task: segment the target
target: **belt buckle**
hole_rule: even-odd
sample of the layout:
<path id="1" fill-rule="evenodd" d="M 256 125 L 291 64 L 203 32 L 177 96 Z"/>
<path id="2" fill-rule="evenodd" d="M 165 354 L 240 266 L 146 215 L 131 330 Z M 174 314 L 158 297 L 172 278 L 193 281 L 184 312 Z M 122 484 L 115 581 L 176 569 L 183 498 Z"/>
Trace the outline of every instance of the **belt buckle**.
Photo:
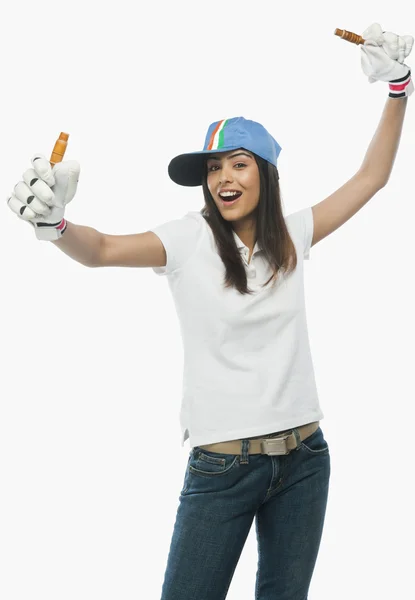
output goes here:
<path id="1" fill-rule="evenodd" d="M 265 439 L 261 442 L 261 446 L 262 454 L 273 455 L 285 455 L 289 454 L 289 450 L 287 448 L 286 440 L 291 436 L 287 435 L 279 438 L 273 438 Z"/>

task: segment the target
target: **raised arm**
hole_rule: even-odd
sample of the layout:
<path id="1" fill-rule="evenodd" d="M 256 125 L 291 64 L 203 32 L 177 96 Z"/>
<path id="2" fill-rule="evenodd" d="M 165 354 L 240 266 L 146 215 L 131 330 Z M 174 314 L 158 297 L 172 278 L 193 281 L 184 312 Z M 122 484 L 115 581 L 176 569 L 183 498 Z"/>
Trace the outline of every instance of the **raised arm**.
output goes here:
<path id="1" fill-rule="evenodd" d="M 313 245 L 321 240 L 341 226 L 362 208 L 389 180 L 399 146 L 408 99 L 414 90 L 410 68 L 401 62 L 410 53 L 414 40 L 412 36 L 401 37 L 389 32 L 382 32 L 380 25 L 374 24 L 361 35 L 366 41 L 363 47 L 361 60 L 364 73 L 369 77 L 369 81 L 382 81 L 389 82 L 389 95 L 380 122 L 359 170 L 353 177 L 331 195 L 312 207 L 314 223 Z M 373 35 L 377 40 L 369 40 Z"/>

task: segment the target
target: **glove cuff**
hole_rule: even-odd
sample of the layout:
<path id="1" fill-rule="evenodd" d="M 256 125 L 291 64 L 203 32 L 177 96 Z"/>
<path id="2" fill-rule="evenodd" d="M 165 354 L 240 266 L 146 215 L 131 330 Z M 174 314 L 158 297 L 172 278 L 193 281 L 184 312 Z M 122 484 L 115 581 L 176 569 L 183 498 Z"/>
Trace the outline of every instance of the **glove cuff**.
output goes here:
<path id="1" fill-rule="evenodd" d="M 389 82 L 389 98 L 401 98 L 410 96 L 414 91 L 414 86 L 411 77 L 411 71 L 409 68 L 408 74 L 401 78 Z"/>
<path id="2" fill-rule="evenodd" d="M 60 239 L 66 230 L 67 228 L 67 222 L 64 218 L 58 223 L 38 223 L 34 224 L 36 236 L 38 240 L 47 241 L 54 241 Z"/>

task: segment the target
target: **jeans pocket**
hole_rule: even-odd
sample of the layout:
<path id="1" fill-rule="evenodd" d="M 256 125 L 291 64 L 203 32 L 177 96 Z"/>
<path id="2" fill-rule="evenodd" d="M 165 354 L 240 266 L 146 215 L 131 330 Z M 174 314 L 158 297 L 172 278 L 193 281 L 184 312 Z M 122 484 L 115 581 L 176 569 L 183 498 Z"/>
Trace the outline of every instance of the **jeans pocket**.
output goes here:
<path id="1" fill-rule="evenodd" d="M 221 454 L 207 451 L 198 447 L 194 447 L 189 460 L 189 472 L 204 477 L 219 477 L 225 475 L 235 467 L 239 461 L 239 455 L 225 454 Z"/>
<path id="2" fill-rule="evenodd" d="M 324 437 L 321 427 L 319 427 L 315 432 L 302 441 L 301 446 L 302 449 L 311 454 L 329 454 L 329 447 Z"/>

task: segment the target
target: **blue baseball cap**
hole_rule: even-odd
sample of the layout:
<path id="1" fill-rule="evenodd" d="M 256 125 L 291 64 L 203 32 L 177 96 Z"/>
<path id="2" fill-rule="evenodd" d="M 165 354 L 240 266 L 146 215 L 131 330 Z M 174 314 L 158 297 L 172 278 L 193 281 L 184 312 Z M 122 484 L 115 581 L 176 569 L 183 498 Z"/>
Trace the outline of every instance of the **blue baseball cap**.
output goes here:
<path id="1" fill-rule="evenodd" d="M 185 186 L 201 186 L 204 173 L 204 165 L 208 155 L 220 152 L 225 152 L 241 148 L 252 152 L 277 167 L 277 161 L 281 148 L 276 141 L 260 123 L 240 117 L 237 117 L 214 122 L 209 127 L 207 133 L 203 150 L 179 155 L 172 159 L 168 167 L 169 176 L 175 183 Z"/>

